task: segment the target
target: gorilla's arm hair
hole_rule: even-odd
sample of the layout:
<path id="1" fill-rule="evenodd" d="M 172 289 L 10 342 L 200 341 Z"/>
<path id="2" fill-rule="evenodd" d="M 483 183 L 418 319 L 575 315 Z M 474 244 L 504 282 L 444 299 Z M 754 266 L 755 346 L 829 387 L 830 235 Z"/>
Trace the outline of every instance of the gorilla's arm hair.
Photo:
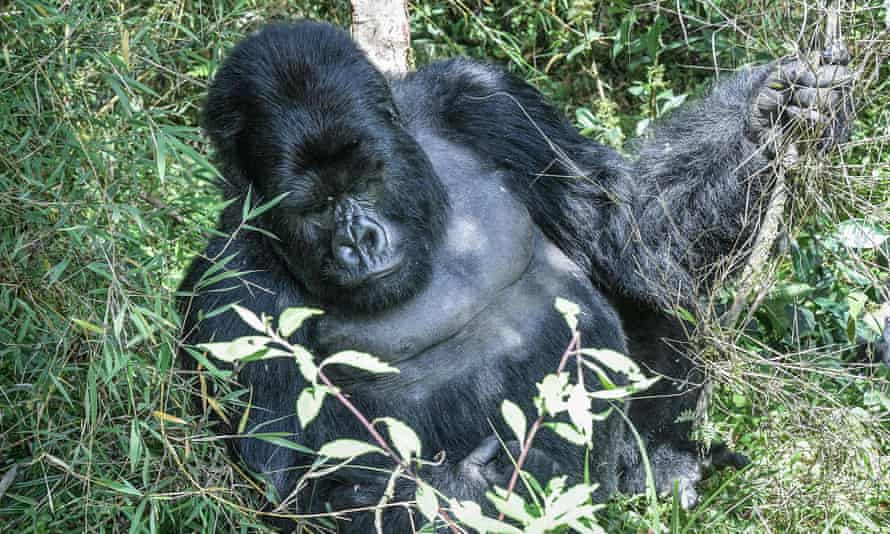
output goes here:
<path id="1" fill-rule="evenodd" d="M 733 267 L 749 250 L 752 239 L 758 229 L 775 169 L 762 146 L 752 140 L 749 121 L 754 97 L 770 73 L 772 65 L 741 71 L 714 86 L 706 96 L 679 109 L 657 124 L 650 135 L 635 142 L 637 150 L 631 171 L 638 188 L 635 206 L 635 219 L 658 258 L 667 256 L 690 272 L 696 281 L 707 283 L 716 275 L 715 267 Z"/>
<path id="2" fill-rule="evenodd" d="M 745 134 L 752 95 L 768 73 L 766 69 L 746 70 L 717 85 L 707 96 L 677 112 L 655 128 L 653 134 L 635 143 L 637 158 L 629 162 L 612 149 L 584 137 L 530 85 L 493 66 L 460 58 L 432 65 L 408 77 L 401 90 L 396 84 L 397 100 L 406 107 L 402 112 L 439 118 L 442 123 L 433 125 L 509 169 L 513 188 L 546 234 L 611 294 L 662 307 L 693 300 L 700 272 L 727 256 L 756 228 L 757 216 L 747 216 L 759 199 L 768 161 Z"/>
<path id="3" fill-rule="evenodd" d="M 187 345 L 217 341 L 229 341 L 239 337 L 259 335 L 232 311 L 219 312 L 231 304 L 241 304 L 253 310 L 278 310 L 275 299 L 296 295 L 288 285 L 290 278 L 281 274 L 278 259 L 271 256 L 267 246 L 257 241 L 263 239 L 259 234 L 242 229 L 237 231 L 229 225 L 223 225 L 225 232 L 232 233 L 231 237 L 214 237 L 203 254 L 194 260 L 180 288 L 180 307 L 184 318 L 183 341 Z M 243 385 L 263 384 L 240 397 L 247 405 L 243 410 L 249 410 L 249 422 L 244 433 L 287 433 L 297 442 L 298 425 L 294 411 L 297 395 L 305 385 L 291 358 L 273 358 L 246 364 L 239 372 L 238 381 Z M 252 468 L 262 470 L 277 489 L 293 487 L 296 477 L 292 469 L 301 463 L 298 452 L 260 439 L 240 439 L 226 441 Z M 238 219 L 241 208 L 236 202 L 227 209 L 222 218 L 224 222 Z M 235 433 L 242 411 L 228 413 L 232 428 L 225 428 L 219 433 Z M 305 327 L 293 335 L 290 342 L 305 343 Z M 190 357 L 183 357 L 182 367 L 194 369 L 197 363 Z M 226 364 L 214 360 L 215 365 L 228 369 Z"/>

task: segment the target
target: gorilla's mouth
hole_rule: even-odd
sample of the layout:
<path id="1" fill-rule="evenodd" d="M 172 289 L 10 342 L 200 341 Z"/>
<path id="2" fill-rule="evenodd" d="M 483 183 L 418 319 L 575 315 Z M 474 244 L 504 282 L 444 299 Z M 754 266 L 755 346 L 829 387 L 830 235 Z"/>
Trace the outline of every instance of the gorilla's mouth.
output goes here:
<path id="1" fill-rule="evenodd" d="M 360 272 L 356 273 L 348 273 L 339 280 L 339 285 L 347 289 L 354 289 L 371 282 L 378 282 L 400 270 L 404 262 L 404 254 L 397 253 L 387 255 L 383 261 L 375 261 Z"/>

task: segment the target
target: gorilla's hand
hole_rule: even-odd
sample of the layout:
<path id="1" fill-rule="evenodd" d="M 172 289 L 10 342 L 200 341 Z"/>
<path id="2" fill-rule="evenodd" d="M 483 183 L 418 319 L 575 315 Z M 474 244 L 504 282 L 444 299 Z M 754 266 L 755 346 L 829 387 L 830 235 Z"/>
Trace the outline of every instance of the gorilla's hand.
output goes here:
<path id="1" fill-rule="evenodd" d="M 818 57 L 811 60 L 803 59 L 789 59 L 778 61 L 754 98 L 750 117 L 751 135 L 756 142 L 765 144 L 767 152 L 772 155 L 784 154 L 785 163 L 793 164 L 802 150 L 812 142 L 820 149 L 824 150 L 844 140 L 848 136 L 853 113 L 853 108 L 850 88 L 853 80 L 852 72 L 847 66 L 851 57 L 845 47 L 839 44 L 830 47 Z"/>
<path id="2" fill-rule="evenodd" d="M 471 477 L 484 483 L 487 488 L 495 485 L 506 488 L 515 468 L 515 462 L 519 459 L 521 452 L 521 443 L 515 440 L 506 442 L 506 451 L 495 436 L 489 436 L 465 459 L 460 463 L 460 469 L 463 475 Z M 541 483 L 545 484 L 556 474 L 562 472 L 560 465 L 546 454 L 533 447 L 527 453 L 522 469 L 530 474 Z"/>

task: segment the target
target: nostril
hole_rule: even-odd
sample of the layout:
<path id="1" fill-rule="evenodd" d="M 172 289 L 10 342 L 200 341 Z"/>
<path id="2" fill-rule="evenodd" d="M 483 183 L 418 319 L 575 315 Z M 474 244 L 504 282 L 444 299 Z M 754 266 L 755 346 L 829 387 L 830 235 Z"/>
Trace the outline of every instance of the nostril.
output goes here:
<path id="1" fill-rule="evenodd" d="M 367 228 L 360 240 L 359 245 L 363 249 L 371 251 L 376 250 L 378 244 L 380 240 L 378 234 L 376 230 L 372 228 Z"/>
<path id="2" fill-rule="evenodd" d="M 369 220 L 365 220 L 358 223 L 354 228 L 354 233 L 355 241 L 360 251 L 373 254 L 378 254 L 382 253 L 385 247 L 385 239 L 382 228 L 374 222 Z"/>

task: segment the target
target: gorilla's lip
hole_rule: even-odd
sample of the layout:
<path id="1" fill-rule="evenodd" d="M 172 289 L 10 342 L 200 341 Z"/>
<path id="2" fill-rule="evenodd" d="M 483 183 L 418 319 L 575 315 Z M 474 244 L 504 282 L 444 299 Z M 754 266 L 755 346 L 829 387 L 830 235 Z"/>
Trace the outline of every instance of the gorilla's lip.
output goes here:
<path id="1" fill-rule="evenodd" d="M 387 277 L 395 273 L 402 267 L 403 261 L 403 254 L 398 254 L 393 258 L 381 266 L 377 266 L 372 270 L 370 269 L 359 275 L 355 276 L 343 281 L 341 285 L 347 288 L 356 288 L 370 281 L 377 281 Z"/>
<path id="2" fill-rule="evenodd" d="M 371 273 L 366 276 L 366 280 L 378 280 L 386 277 L 400 269 L 402 263 L 400 258 L 394 262 L 390 265 L 381 269 Z"/>

